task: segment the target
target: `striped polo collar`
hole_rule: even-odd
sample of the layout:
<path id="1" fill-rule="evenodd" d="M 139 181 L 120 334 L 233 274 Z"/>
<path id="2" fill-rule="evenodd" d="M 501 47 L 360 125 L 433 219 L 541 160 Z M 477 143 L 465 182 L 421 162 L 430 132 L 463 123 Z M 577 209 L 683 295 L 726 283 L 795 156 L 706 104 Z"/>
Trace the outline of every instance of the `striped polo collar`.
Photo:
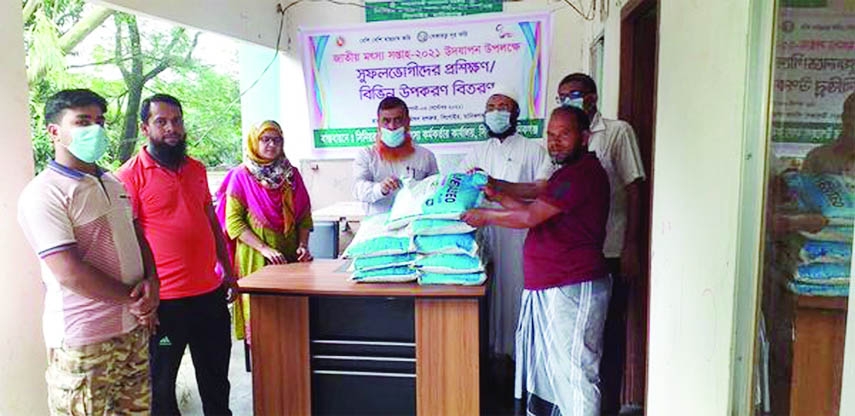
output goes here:
<path id="1" fill-rule="evenodd" d="M 81 180 L 88 174 L 79 170 L 68 167 L 59 163 L 52 159 L 48 164 L 48 168 L 64 176 L 78 180 Z M 99 166 L 96 166 L 96 177 L 101 177 L 104 172 Z"/>

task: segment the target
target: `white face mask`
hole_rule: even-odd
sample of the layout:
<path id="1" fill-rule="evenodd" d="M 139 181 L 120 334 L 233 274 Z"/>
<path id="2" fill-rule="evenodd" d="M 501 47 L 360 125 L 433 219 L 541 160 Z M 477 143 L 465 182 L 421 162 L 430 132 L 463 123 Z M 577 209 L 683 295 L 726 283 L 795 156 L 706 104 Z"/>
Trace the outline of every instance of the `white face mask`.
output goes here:
<path id="1" fill-rule="evenodd" d="M 494 110 L 485 113 L 484 118 L 485 124 L 493 133 L 500 134 L 504 133 L 511 127 L 510 118 L 511 114 L 509 111 L 501 110 Z"/>
<path id="2" fill-rule="evenodd" d="M 406 138 L 405 133 L 405 128 L 402 126 L 397 129 L 393 130 L 389 130 L 385 128 L 381 128 L 381 134 L 380 138 L 383 143 L 392 148 L 396 148 L 402 145 Z"/>

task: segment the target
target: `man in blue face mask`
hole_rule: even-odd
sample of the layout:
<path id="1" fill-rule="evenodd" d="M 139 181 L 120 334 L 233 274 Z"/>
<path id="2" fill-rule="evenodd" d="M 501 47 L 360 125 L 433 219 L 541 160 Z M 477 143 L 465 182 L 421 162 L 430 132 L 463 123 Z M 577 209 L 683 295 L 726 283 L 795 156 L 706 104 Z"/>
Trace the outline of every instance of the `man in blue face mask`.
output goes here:
<path id="1" fill-rule="evenodd" d="M 521 115 L 517 90 L 503 85 L 498 85 L 493 88 L 485 106 L 484 123 L 487 135 L 485 140 L 474 145 L 464 157 L 458 170 L 464 172 L 476 169 L 482 170 L 489 175 L 491 184 L 530 183 L 545 184 L 553 171 L 549 155 L 543 146 L 518 134 L 517 125 Z M 522 254 L 526 230 L 492 227 L 485 227 L 485 235 L 489 244 L 494 274 L 491 279 L 489 313 L 489 339 L 491 378 L 497 384 L 494 388 L 500 396 L 510 399 L 512 395 L 510 390 L 513 378 L 513 365 L 515 334 L 523 285 Z"/>
<path id="2" fill-rule="evenodd" d="M 96 163 L 106 152 L 107 138 L 104 130 L 106 101 L 89 89 L 63 90 L 51 97 L 45 105 L 46 130 L 54 145 L 55 159 L 26 186 L 18 202 L 18 219 L 29 242 L 40 259 L 43 280 L 45 284 L 44 333 L 49 360 L 46 376 L 50 414 L 149 414 L 151 398 L 148 335 L 157 321 L 159 285 L 151 251 L 133 214 L 126 190 L 116 177 L 98 167 Z"/>
<path id="3" fill-rule="evenodd" d="M 396 97 L 386 97 L 379 103 L 377 113 L 377 131 L 374 144 L 360 150 L 354 161 L 353 170 L 355 180 L 353 194 L 356 199 L 364 203 L 366 216 L 388 212 L 391 208 L 395 193 L 401 187 L 401 178 L 409 178 L 419 180 L 438 173 L 436 158 L 430 150 L 415 144 L 409 132 L 410 126 L 409 109 L 404 101 Z"/>

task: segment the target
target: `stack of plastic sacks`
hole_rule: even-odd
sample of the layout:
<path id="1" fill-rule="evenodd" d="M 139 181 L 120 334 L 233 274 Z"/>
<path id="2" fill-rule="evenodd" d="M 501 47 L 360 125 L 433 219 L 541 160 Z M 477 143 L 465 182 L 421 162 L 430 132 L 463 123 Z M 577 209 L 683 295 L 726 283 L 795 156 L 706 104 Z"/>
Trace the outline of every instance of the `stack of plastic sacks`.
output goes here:
<path id="1" fill-rule="evenodd" d="M 353 241 L 345 252 L 345 257 L 354 259 L 351 268 L 353 272 L 351 279 L 360 282 L 396 282 L 418 280 L 420 284 L 451 284 L 474 285 L 483 283 L 486 278 L 474 229 L 459 220 L 462 213 L 480 204 L 483 199 L 483 188 L 487 182 L 487 176 L 480 172 L 470 174 L 451 174 L 446 176 L 434 175 L 421 181 L 405 180 L 397 194 L 390 213 L 371 217 L 364 221 Z"/>
<path id="2" fill-rule="evenodd" d="M 793 173 L 785 177 L 790 192 L 797 202 L 799 211 L 820 213 L 829 220 L 829 224 L 822 230 L 816 233 L 801 232 L 805 239 L 799 252 L 800 263 L 796 266 L 792 280 L 788 284 L 789 289 L 797 294 L 815 296 L 848 296 L 851 270 L 853 227 L 855 220 L 855 179 L 838 175 L 813 175 Z"/>
<path id="3" fill-rule="evenodd" d="M 471 227 L 459 220 L 418 219 L 411 224 L 414 245 L 418 255 L 414 264 L 419 273 L 418 282 L 423 285 L 432 284 L 444 284 L 477 285 L 481 284 L 487 279 L 482 261 L 483 255 L 477 232 Z"/>
<path id="4" fill-rule="evenodd" d="M 416 270 L 412 267 L 416 257 L 412 242 L 412 238 L 406 229 L 389 230 L 385 225 L 388 219 L 389 214 L 380 214 L 365 218 L 353 240 L 344 253 L 344 257 L 354 259 L 350 266 L 351 280 L 358 282 L 407 282 L 417 280 L 418 276 Z"/>

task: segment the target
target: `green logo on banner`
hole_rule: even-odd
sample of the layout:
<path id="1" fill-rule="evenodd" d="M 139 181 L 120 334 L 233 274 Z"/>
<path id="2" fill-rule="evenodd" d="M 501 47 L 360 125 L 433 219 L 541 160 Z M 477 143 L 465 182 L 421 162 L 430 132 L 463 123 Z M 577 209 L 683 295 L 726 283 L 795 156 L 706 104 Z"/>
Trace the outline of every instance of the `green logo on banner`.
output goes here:
<path id="1" fill-rule="evenodd" d="M 365 18 L 367 22 L 398 20 L 410 20 L 435 17 L 452 17 L 503 11 L 503 0 L 395 0 L 393 1 L 368 1 L 365 5 Z"/>

